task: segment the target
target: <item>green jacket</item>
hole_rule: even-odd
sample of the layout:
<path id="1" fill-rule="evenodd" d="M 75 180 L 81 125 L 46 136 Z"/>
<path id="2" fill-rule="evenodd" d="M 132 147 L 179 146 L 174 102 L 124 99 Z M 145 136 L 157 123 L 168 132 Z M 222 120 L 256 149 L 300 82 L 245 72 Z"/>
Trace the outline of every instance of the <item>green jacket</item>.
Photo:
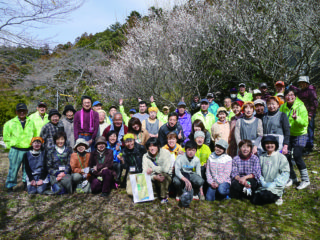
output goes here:
<path id="1" fill-rule="evenodd" d="M 211 135 L 211 128 L 212 126 L 215 122 L 215 116 L 211 113 L 209 111 L 205 118 L 201 111 L 200 109 L 200 111 L 194 114 L 191 119 L 192 123 L 196 120 L 198 119 L 202 121 L 205 127 L 210 133 Z"/>
<path id="2" fill-rule="evenodd" d="M 248 101 L 252 101 L 253 99 L 252 93 L 249 93 L 245 91 L 244 94 L 243 98 L 240 93 L 240 92 L 238 93 L 237 98 L 245 102 Z"/>
<path id="3" fill-rule="evenodd" d="M 230 122 L 232 117 L 235 116 L 234 112 L 231 110 L 227 117 L 228 121 Z"/>
<path id="4" fill-rule="evenodd" d="M 29 119 L 33 122 L 36 129 L 36 136 L 40 136 L 40 134 L 42 127 L 46 124 L 50 122 L 48 118 L 48 114 L 46 112 L 45 114 L 43 118 L 43 120 L 41 117 L 38 111 L 34 113 L 29 116 Z"/>
<path id="5" fill-rule="evenodd" d="M 158 108 L 157 117 L 157 119 L 160 121 L 164 124 L 168 122 L 168 115 L 164 115 Z M 151 106 L 153 107 L 157 107 L 157 106 L 154 101 L 153 103 L 152 101 Z"/>
<path id="6" fill-rule="evenodd" d="M 33 122 L 27 116 L 24 130 L 22 127 L 21 123 L 18 118 L 17 115 L 16 117 L 8 121 L 4 124 L 3 131 L 3 139 L 5 143 L 7 149 L 10 149 L 11 147 L 22 148 L 29 148 L 32 138 L 39 135 L 36 135 L 36 129 Z"/>
<path id="7" fill-rule="evenodd" d="M 128 123 L 131 118 L 125 113 L 123 105 L 120 105 L 119 108 L 120 114 L 121 112 L 123 119 L 123 121 L 127 127 L 128 125 Z M 109 120 L 109 125 L 111 124 Z"/>
<path id="8" fill-rule="evenodd" d="M 282 104 L 280 108 L 280 111 L 284 113 L 288 116 L 290 127 L 290 135 L 293 136 L 298 136 L 302 135 L 307 134 L 308 124 L 309 124 L 308 119 L 308 112 L 303 102 L 297 97 L 291 109 L 288 108 L 287 103 Z M 297 115 L 297 119 L 295 120 L 292 118 L 293 110 L 295 110 Z"/>

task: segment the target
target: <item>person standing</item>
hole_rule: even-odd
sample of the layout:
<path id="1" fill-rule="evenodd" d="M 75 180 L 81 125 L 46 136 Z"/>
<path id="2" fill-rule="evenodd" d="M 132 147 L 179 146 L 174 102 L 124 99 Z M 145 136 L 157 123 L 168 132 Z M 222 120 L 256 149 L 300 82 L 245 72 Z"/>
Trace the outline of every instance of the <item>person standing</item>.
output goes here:
<path id="1" fill-rule="evenodd" d="M 81 110 L 76 112 L 74 118 L 74 134 L 75 142 L 78 138 L 82 138 L 87 141 L 89 145 L 89 149 L 87 151 L 91 152 L 94 148 L 94 141 L 96 138 L 99 128 L 99 114 L 96 112 L 91 108 L 92 104 L 92 100 L 90 96 L 82 96 L 81 100 L 82 102 L 82 108 Z"/>
<path id="2" fill-rule="evenodd" d="M 216 116 L 218 108 L 219 108 L 219 106 L 214 100 L 214 94 L 212 93 L 208 93 L 206 97 L 209 102 L 209 106 L 208 111 L 214 115 L 215 116 Z"/>
<path id="3" fill-rule="evenodd" d="M 185 140 L 184 142 L 185 144 L 187 140 L 189 135 L 190 135 L 192 126 L 191 120 L 191 116 L 186 110 L 186 105 L 185 103 L 181 101 L 180 103 L 179 101 L 176 112 L 178 113 L 178 120 L 180 124 L 181 125 L 185 136 Z"/>
<path id="4" fill-rule="evenodd" d="M 36 129 L 36 136 L 40 136 L 40 133 L 43 126 L 49 122 L 48 115 L 46 112 L 47 110 L 47 105 L 45 102 L 41 101 L 38 103 L 37 110 L 37 111 L 29 116 L 29 119 L 33 122 Z"/>
<path id="5" fill-rule="evenodd" d="M 283 94 L 285 90 L 285 85 L 283 81 L 277 81 L 275 84 L 275 90 L 276 88 L 275 95 L 273 96 L 278 96 L 279 93 L 282 93 Z"/>
<path id="6" fill-rule="evenodd" d="M 267 99 L 272 95 L 268 92 L 268 87 L 266 83 L 261 83 L 260 86 L 261 95 L 261 99 L 265 101 L 266 103 Z"/>
<path id="7" fill-rule="evenodd" d="M 75 142 L 74 137 L 74 115 L 76 111 L 72 105 L 66 105 L 63 112 L 64 117 L 62 117 L 61 121 L 64 127 L 64 131 L 65 131 L 67 136 L 67 140 L 70 146 L 74 146 Z"/>
<path id="8" fill-rule="evenodd" d="M 206 99 L 202 99 L 200 103 L 201 103 L 201 110 L 193 115 L 191 119 L 192 123 L 197 119 L 201 120 L 203 123 L 207 131 L 209 131 L 211 135 L 211 128 L 212 126 L 215 122 L 215 117 L 212 113 L 208 112 L 209 105 L 209 101 Z"/>
<path id="9" fill-rule="evenodd" d="M 240 83 L 239 86 L 239 92 L 237 96 L 237 98 L 244 102 L 251 101 L 253 100 L 252 94 L 247 92 L 246 91 L 246 85 L 244 83 Z"/>
<path id="10" fill-rule="evenodd" d="M 16 117 L 8 121 L 4 124 L 3 131 L 3 139 L 5 143 L 7 149 L 10 149 L 8 157 L 9 159 L 9 170 L 5 185 L 9 193 L 13 191 L 13 187 L 17 185 L 17 177 L 21 164 L 23 173 L 22 180 L 24 184 L 24 188 L 27 188 L 26 180 L 26 176 L 25 165 L 23 161 L 23 157 L 25 153 L 29 150 L 32 138 L 36 136 L 36 129 L 33 122 L 27 116 L 28 110 L 26 104 L 22 103 L 16 104 Z"/>
<path id="11" fill-rule="evenodd" d="M 164 106 L 162 110 L 163 110 L 163 113 L 160 111 L 157 112 L 157 119 L 158 119 L 164 124 L 168 122 L 168 116 L 170 109 L 168 106 Z M 152 95 L 150 98 L 151 106 L 153 107 L 157 107 L 156 102 L 155 104 L 154 98 Z"/>
<path id="12" fill-rule="evenodd" d="M 118 138 L 119 139 L 117 139 L 120 144 L 121 141 L 121 145 L 124 146 L 123 137 L 128 132 L 128 128 L 123 122 L 122 114 L 120 113 L 115 113 L 113 116 L 113 123 L 107 127 L 104 131 L 102 135 L 103 136 L 107 139 L 107 136 L 108 132 L 114 130 L 116 133 L 117 131 Z"/>
<path id="13" fill-rule="evenodd" d="M 144 122 L 142 121 L 149 118 L 149 114 L 147 112 L 147 105 L 145 101 L 140 101 L 139 104 L 139 113 L 134 114 L 132 117 L 135 117 L 139 119 L 141 123 L 142 122 Z"/>

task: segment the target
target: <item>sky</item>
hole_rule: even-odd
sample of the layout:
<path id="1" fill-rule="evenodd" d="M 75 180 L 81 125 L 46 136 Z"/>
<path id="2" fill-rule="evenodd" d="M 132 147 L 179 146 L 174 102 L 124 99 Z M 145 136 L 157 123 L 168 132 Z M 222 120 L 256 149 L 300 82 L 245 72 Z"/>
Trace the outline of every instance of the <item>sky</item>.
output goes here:
<path id="1" fill-rule="evenodd" d="M 40 39 L 50 44 L 50 48 L 58 44 L 64 44 L 69 42 L 73 43 L 77 37 L 81 36 L 85 32 L 94 34 L 106 30 L 111 25 L 118 21 L 122 24 L 130 13 L 134 10 L 139 12 L 142 15 L 148 15 L 148 9 L 152 6 L 164 7 L 171 4 L 170 1 L 160 2 L 156 0 L 87 0 L 81 7 L 70 14 L 65 21 L 51 25 L 42 26 L 32 30 L 32 33 L 36 39 Z"/>

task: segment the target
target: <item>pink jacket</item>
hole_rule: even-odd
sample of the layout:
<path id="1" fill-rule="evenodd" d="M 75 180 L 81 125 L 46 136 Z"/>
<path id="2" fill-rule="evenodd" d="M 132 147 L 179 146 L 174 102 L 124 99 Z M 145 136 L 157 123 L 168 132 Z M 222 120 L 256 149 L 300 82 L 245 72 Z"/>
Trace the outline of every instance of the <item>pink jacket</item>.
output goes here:
<path id="1" fill-rule="evenodd" d="M 207 162 L 206 173 L 207 181 L 210 185 L 214 182 L 218 183 L 216 184 L 221 184 L 225 182 L 231 184 L 231 176 L 230 178 L 232 167 L 232 159 L 229 155 L 225 154 L 218 156 L 214 153 L 212 153 L 209 158 Z"/>

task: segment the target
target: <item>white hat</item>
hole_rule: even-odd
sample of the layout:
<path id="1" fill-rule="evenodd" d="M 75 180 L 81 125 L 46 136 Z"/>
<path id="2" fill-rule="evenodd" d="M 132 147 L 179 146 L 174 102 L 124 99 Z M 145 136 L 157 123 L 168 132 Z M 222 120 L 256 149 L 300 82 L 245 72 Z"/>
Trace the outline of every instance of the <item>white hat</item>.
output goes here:
<path id="1" fill-rule="evenodd" d="M 261 91 L 257 89 L 254 89 L 253 91 L 253 95 L 261 94 Z"/>
<path id="2" fill-rule="evenodd" d="M 309 84 L 310 84 L 309 79 L 309 77 L 307 76 L 300 76 L 298 82 L 298 83 L 301 82 L 305 82 Z"/>
<path id="3" fill-rule="evenodd" d="M 265 101 L 261 99 L 258 99 L 254 101 L 254 105 L 260 104 L 264 106 L 265 108 L 266 106 L 266 105 Z"/>

